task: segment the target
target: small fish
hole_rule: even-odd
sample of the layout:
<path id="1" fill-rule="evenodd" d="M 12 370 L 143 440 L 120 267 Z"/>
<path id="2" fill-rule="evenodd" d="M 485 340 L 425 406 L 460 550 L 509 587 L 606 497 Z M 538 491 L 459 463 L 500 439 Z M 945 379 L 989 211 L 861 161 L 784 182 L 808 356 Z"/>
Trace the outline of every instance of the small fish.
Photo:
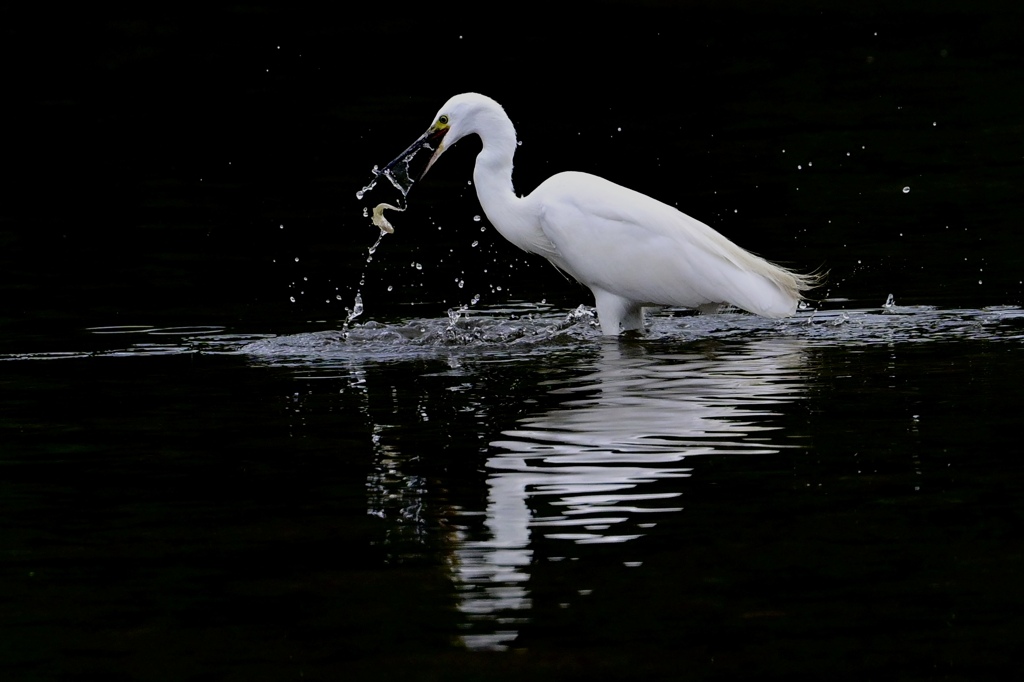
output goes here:
<path id="1" fill-rule="evenodd" d="M 394 234 L 394 227 L 383 215 L 384 209 L 389 209 L 399 211 L 404 211 L 405 209 L 386 203 L 380 203 L 373 209 L 372 218 L 372 223 L 382 231 L 390 234 Z"/>

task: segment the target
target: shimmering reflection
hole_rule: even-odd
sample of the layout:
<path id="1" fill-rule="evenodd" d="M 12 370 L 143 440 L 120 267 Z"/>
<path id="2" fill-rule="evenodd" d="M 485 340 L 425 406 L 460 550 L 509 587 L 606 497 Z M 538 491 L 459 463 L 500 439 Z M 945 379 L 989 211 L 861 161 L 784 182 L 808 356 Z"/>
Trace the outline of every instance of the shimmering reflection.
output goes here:
<path id="1" fill-rule="evenodd" d="M 139 325 L 93 328 L 63 348 L 12 347 L 0 360 L 9 362 L 178 355 L 237 355 L 248 363 L 294 379 L 282 398 L 289 436 L 297 438 L 327 433 L 345 444 L 345 453 L 364 487 L 365 512 L 379 520 L 381 554 L 386 562 L 442 558 L 461 618 L 463 643 L 472 648 L 507 647 L 543 607 L 530 580 L 543 580 L 537 568 L 559 560 L 584 567 L 595 552 L 630 567 L 644 559 L 642 536 L 665 531 L 664 522 L 686 523 L 687 492 L 700 482 L 702 455 L 758 455 L 801 444 L 781 427 L 785 403 L 799 399 L 810 381 L 821 382 L 820 369 L 806 370 L 803 353 L 832 349 L 844 357 L 868 347 L 975 341 L 1018 344 L 1024 336 L 1024 311 L 1015 305 L 961 311 L 897 306 L 890 300 L 883 309 L 816 310 L 780 322 L 738 314 L 695 316 L 667 312 L 653 317 L 643 340 L 603 340 L 584 316 L 523 308 L 381 324 L 369 322 L 346 329 L 283 334 L 244 332 L 223 327 L 158 327 Z M 595 586 L 571 583 L 566 608 Z M 568 583 L 579 572 L 568 570 L 558 578 Z"/>
<path id="2" fill-rule="evenodd" d="M 456 545 L 454 574 L 460 588 L 460 608 L 469 621 L 464 641 L 471 648 L 503 648 L 517 636 L 515 625 L 530 619 L 529 568 L 539 539 L 561 541 L 566 559 L 578 559 L 574 548 L 587 544 L 619 543 L 624 564 L 634 563 L 625 544 L 650 532 L 661 518 L 684 510 L 684 482 L 699 465 L 699 456 L 771 454 L 788 445 L 780 438 L 772 439 L 779 405 L 797 399 L 803 387 L 799 373 L 804 363 L 802 343 L 776 338 L 729 346 L 728 353 L 657 354 L 611 341 L 602 344 L 599 355 L 587 373 L 570 383 L 550 382 L 548 392 L 559 401 L 557 407 L 525 418 L 490 444 L 493 452 L 486 462 L 488 495 L 482 531 L 474 533 L 463 526 Z"/>

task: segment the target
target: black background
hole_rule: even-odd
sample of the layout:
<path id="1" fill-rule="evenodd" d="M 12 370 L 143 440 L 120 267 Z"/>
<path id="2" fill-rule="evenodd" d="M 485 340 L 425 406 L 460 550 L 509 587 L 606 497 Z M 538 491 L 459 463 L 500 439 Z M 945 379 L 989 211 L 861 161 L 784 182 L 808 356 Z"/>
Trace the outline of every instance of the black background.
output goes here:
<path id="1" fill-rule="evenodd" d="M 0 15 L 6 128 L 4 200 L 0 206 L 0 292 L 7 327 L 20 333 L 106 324 L 245 324 L 271 326 L 316 320 L 336 323 L 361 289 L 370 319 L 415 314 L 435 316 L 479 293 L 484 304 L 543 299 L 568 307 L 592 302 L 588 292 L 472 221 L 480 211 L 468 182 L 477 140 L 462 141 L 411 195 L 411 206 L 368 266 L 365 252 L 377 235 L 361 211 L 393 196 L 380 187 L 361 203 L 354 193 L 371 179 L 370 169 L 391 159 L 424 129 L 445 99 L 460 91 L 479 90 L 505 104 L 523 143 L 517 158 L 515 185 L 524 194 L 553 172 L 572 169 L 594 172 L 678 206 L 755 252 L 798 269 L 831 272 L 817 298 L 848 298 L 839 305 L 880 305 L 891 292 L 900 303 L 951 306 L 1017 305 L 1021 298 L 1019 242 L 1024 60 L 1018 37 L 1021 14 L 1013 3 L 596 3 L 581 5 L 508 5 L 326 6 L 265 3 L 210 4 L 197 8 L 167 3 L 4 9 Z"/>

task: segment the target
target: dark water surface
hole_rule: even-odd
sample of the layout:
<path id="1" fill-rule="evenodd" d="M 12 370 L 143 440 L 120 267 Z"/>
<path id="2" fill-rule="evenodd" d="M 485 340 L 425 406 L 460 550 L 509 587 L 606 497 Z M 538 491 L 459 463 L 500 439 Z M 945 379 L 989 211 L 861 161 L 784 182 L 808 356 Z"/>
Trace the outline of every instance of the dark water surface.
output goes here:
<path id="1" fill-rule="evenodd" d="M 494 35 L 492 23 L 467 12 L 348 10 L 340 16 L 256 3 L 191 12 L 161 8 L 1 14 L 12 132 L 0 236 L 0 680 L 724 679 L 999 680 L 1018 667 L 1024 621 L 1024 463 L 1017 450 L 1024 367 L 1021 180 L 1024 176 L 1024 64 L 1020 10 L 1011 3 L 814 5 L 613 3 L 598 3 L 590 31 L 514 11 L 517 37 Z M 524 140 L 515 174 L 521 192 L 560 169 L 591 170 L 671 202 L 770 259 L 830 273 L 815 301 L 788 321 L 666 310 L 651 316 L 645 336 L 605 340 L 594 325 L 590 294 L 504 242 L 485 221 L 468 184 L 475 143 L 461 141 L 410 195 L 410 206 L 368 262 L 376 235 L 354 193 L 414 138 L 448 95 L 478 89 L 504 103 Z"/>
<path id="2" fill-rule="evenodd" d="M 460 320 L 460 332 L 422 320 L 353 332 L 251 337 L 222 330 L 97 329 L 91 351 L 4 358 L 4 488 L 4 664 L 23 678 L 247 679 L 453 676 L 450 666 L 491 678 L 527 674 L 788 674 L 813 678 L 828 668 L 911 678 L 984 679 L 1015 660 L 1022 623 L 1021 546 L 1024 466 L 1014 454 L 1022 367 L 1023 310 L 1012 308 L 985 311 L 879 310 L 803 315 L 792 321 L 763 323 L 747 315 L 657 318 L 646 341 L 605 340 L 585 320 L 571 324 L 550 312 L 525 321 Z M 423 342 L 399 335 L 411 327 L 437 336 Z M 487 340 L 497 330 L 517 341 Z"/>

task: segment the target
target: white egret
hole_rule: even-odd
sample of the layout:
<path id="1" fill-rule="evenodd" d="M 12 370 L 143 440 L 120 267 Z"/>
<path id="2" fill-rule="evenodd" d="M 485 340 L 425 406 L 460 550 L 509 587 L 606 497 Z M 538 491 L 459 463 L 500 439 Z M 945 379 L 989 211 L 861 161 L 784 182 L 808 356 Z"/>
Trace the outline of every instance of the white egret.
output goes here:
<path id="1" fill-rule="evenodd" d="M 446 149 L 467 135 L 477 134 L 483 142 L 472 173 L 478 199 L 488 219 L 503 237 L 526 251 L 540 255 L 593 291 L 602 332 L 611 336 L 627 330 L 643 330 L 643 307 L 676 306 L 707 309 L 713 305 L 729 304 L 764 317 L 777 318 L 793 315 L 804 292 L 813 287 L 816 277 L 791 272 L 743 249 L 707 225 L 662 202 L 596 176 L 580 172 L 561 172 L 549 178 L 528 195 L 516 196 L 512 181 L 513 158 L 517 143 L 514 126 L 500 104 L 485 95 L 466 93 L 454 96 L 441 107 L 428 130 L 381 172 L 388 173 L 423 147 L 435 148 L 423 176 Z"/>

